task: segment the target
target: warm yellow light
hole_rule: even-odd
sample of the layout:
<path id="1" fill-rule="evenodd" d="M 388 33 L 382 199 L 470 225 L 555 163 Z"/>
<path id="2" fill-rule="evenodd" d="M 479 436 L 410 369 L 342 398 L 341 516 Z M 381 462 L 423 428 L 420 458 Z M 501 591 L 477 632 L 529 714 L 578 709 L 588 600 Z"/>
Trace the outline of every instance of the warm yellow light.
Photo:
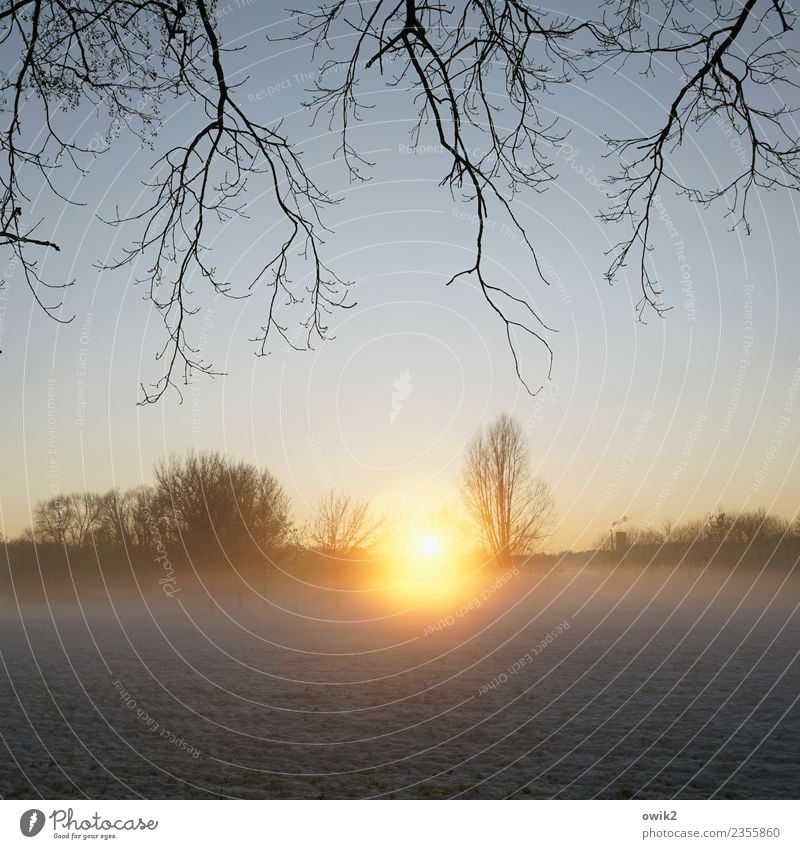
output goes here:
<path id="1" fill-rule="evenodd" d="M 417 546 L 420 554 L 425 557 L 434 557 L 439 554 L 441 548 L 439 538 L 433 534 L 425 534 L 419 538 Z"/>

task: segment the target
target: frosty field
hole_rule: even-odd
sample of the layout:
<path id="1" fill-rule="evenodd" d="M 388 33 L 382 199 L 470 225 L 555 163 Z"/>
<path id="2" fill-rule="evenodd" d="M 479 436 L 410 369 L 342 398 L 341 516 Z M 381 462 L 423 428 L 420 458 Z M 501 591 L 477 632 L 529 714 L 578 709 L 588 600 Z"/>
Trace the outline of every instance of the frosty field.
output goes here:
<path id="1" fill-rule="evenodd" d="M 487 594 L 495 576 L 481 575 L 448 596 L 431 599 L 382 591 L 334 593 L 272 582 L 259 598 L 250 592 L 222 594 L 214 599 L 154 593 L 147 600 L 87 598 L 34 602 L 4 598 L 0 621 L 0 719 L 4 746 L 0 755 L 0 795 L 6 798 L 248 797 L 253 798 L 408 797 L 561 798 L 795 798 L 800 788 L 800 661 L 799 580 L 783 571 L 737 572 L 663 569 L 645 571 L 569 570 L 517 575 Z"/>

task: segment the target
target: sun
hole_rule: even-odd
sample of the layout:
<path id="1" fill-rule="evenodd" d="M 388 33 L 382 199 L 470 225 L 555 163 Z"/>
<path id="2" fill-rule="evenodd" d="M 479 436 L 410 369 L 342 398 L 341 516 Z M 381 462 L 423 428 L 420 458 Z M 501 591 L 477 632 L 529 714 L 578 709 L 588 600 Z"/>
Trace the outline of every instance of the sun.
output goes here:
<path id="1" fill-rule="evenodd" d="M 417 542 L 418 553 L 425 557 L 430 558 L 437 556 L 440 552 L 441 548 L 440 539 L 434 534 L 429 533 L 421 535 Z"/>

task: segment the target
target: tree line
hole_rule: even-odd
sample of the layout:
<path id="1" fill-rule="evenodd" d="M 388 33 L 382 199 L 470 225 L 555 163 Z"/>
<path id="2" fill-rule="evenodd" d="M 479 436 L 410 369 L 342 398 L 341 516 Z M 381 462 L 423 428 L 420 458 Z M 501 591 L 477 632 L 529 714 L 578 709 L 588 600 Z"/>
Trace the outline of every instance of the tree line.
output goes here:
<path id="1" fill-rule="evenodd" d="M 154 484 L 125 490 L 113 489 L 103 493 L 82 492 L 55 495 L 37 504 L 32 513 L 32 527 L 23 533 L 21 540 L 77 548 L 113 546 L 144 550 L 167 546 L 176 552 L 240 558 L 261 554 L 270 557 L 300 549 L 337 557 L 369 557 L 401 549 L 398 539 L 409 534 L 401 518 L 377 514 L 368 499 L 357 499 L 349 493 L 332 489 L 325 493 L 302 524 L 293 518 L 290 499 L 280 482 L 269 470 L 215 451 L 191 451 L 183 456 L 169 456 L 154 465 Z M 502 414 L 493 423 L 478 431 L 467 445 L 459 484 L 460 504 L 458 513 L 448 513 L 438 528 L 457 528 L 458 548 L 476 550 L 502 565 L 537 552 L 552 529 L 555 519 L 554 498 L 549 484 L 531 472 L 529 440 L 518 421 Z M 667 543 L 751 543 L 758 540 L 800 536 L 800 515 L 791 522 L 760 509 L 732 513 L 718 509 L 706 517 L 678 524 L 665 519 L 659 528 L 618 525 L 627 535 L 628 545 L 663 545 Z M 614 548 L 610 533 L 597 538 L 595 549 Z"/>
<path id="2" fill-rule="evenodd" d="M 396 545 L 401 522 L 375 512 L 368 499 L 360 500 L 343 491 L 330 490 L 317 503 L 304 523 L 294 521 L 289 497 L 278 479 L 267 469 L 211 451 L 191 451 L 184 455 L 161 459 L 154 468 L 154 484 L 99 492 L 60 493 L 38 503 L 33 510 L 31 527 L 23 533 L 21 540 L 77 548 L 118 545 L 139 550 L 169 545 L 189 553 L 222 554 L 233 558 L 259 552 L 269 556 L 298 548 L 336 556 L 371 555 Z M 460 486 L 463 517 L 448 516 L 446 524 L 468 527 L 464 535 L 474 547 L 501 561 L 533 552 L 550 529 L 554 514 L 550 485 L 530 473 L 528 440 L 519 422 L 504 414 L 476 434 L 468 446 Z"/>
<path id="3" fill-rule="evenodd" d="M 791 520 L 775 515 L 762 507 L 736 512 L 718 508 L 704 516 L 677 523 L 667 518 L 657 527 L 638 528 L 634 525 L 620 525 L 619 529 L 626 533 L 628 543 L 632 545 L 662 545 L 671 543 L 690 544 L 705 543 L 712 544 L 733 543 L 747 545 L 760 541 L 795 537 L 800 538 L 800 512 Z M 610 534 L 605 534 L 596 541 L 596 548 L 612 547 Z"/>
<path id="4" fill-rule="evenodd" d="M 52 543 L 77 548 L 112 545 L 146 549 L 161 545 L 181 546 L 191 552 L 222 550 L 232 557 L 256 547 L 270 554 L 288 542 L 292 531 L 289 499 L 280 483 L 269 471 L 246 462 L 233 460 L 216 451 L 192 451 L 182 457 L 172 456 L 157 462 L 154 471 L 154 483 L 124 490 L 114 488 L 104 493 L 82 492 L 55 495 L 37 504 L 32 513 L 32 527 L 23 534 L 23 538 L 38 543 Z"/>

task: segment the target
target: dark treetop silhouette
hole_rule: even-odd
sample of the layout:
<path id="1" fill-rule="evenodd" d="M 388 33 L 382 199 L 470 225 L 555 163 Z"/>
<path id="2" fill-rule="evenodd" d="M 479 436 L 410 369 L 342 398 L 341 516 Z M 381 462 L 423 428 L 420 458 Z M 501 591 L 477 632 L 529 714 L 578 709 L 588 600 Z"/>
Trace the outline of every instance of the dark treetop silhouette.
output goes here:
<path id="1" fill-rule="evenodd" d="M 363 77 L 405 90 L 416 121 L 412 136 L 436 139 L 450 162 L 441 182 L 473 207 L 475 226 L 473 259 L 451 275 L 449 283 L 474 278 L 491 315 L 502 323 L 518 377 L 533 392 L 520 369 L 519 337 L 539 339 L 553 365 L 546 324 L 530 304 L 494 281 L 485 263 L 486 224 L 492 208 L 515 228 L 532 255 L 534 272 L 547 283 L 537 259 L 535 240 L 510 203 L 521 189 L 541 190 L 559 175 L 547 151 L 565 137 L 545 110 L 557 90 L 577 78 L 588 81 L 602 69 L 627 67 L 650 76 L 658 74 L 673 88 L 661 123 L 632 137 L 606 139 L 619 164 L 603 221 L 628 223 L 628 234 L 611 253 L 608 280 L 633 260 L 642 289 L 638 315 L 666 310 L 649 258 L 651 215 L 658 192 L 668 186 L 702 206 L 726 198 L 733 223 L 747 228 L 748 201 L 755 188 L 798 187 L 800 153 L 793 101 L 798 85 L 793 11 L 781 0 L 714 1 L 704 10 L 687 1 L 608 0 L 581 17 L 543 10 L 516 0 L 462 0 L 451 5 L 415 0 L 338 2 L 293 13 L 296 30 L 279 37 L 307 42 L 319 64 L 318 82 L 308 105 L 341 133 L 340 150 L 352 179 L 363 180 L 368 163 L 348 131 L 368 106 L 359 90 Z M 331 312 L 351 306 L 346 283 L 324 265 L 321 214 L 332 198 L 311 179 L 300 154 L 282 131 L 278 115 L 257 121 L 240 101 L 228 75 L 213 0 L 158 2 L 151 0 L 4 0 L 0 6 L 0 43 L 16 57 L 12 69 L 0 81 L 2 164 L 0 168 L 0 242 L 13 252 L 35 299 L 55 320 L 64 321 L 60 303 L 47 300 L 46 291 L 72 282 L 42 280 L 37 266 L 42 250 L 60 250 L 30 200 L 41 186 L 66 203 L 53 170 L 65 164 L 84 170 L 98 151 L 63 132 L 57 117 L 61 108 L 95 107 L 109 121 L 108 147 L 123 129 L 149 139 L 167 102 L 188 97 L 201 105 L 205 117 L 187 131 L 185 141 L 162 152 L 154 166 L 144 207 L 126 219 L 139 225 L 139 237 L 110 267 L 146 261 L 146 294 L 164 322 L 163 373 L 142 395 L 150 403 L 197 372 L 216 373 L 192 342 L 190 280 L 200 280 L 227 297 L 248 297 L 260 286 L 266 293 L 255 341 L 258 354 L 268 353 L 271 338 L 282 337 L 291 347 L 310 347 L 328 337 Z M 286 227 L 251 278 L 234 287 L 209 259 L 214 227 L 245 213 L 247 179 L 265 186 Z M 746 155 L 727 185 L 689 185 L 669 163 L 674 149 L 711 119 L 726 121 L 741 138 Z M 23 110 L 29 126 L 34 109 L 43 131 L 31 134 L 23 126 Z M 338 85 L 330 85 L 332 67 L 343 71 Z"/>

